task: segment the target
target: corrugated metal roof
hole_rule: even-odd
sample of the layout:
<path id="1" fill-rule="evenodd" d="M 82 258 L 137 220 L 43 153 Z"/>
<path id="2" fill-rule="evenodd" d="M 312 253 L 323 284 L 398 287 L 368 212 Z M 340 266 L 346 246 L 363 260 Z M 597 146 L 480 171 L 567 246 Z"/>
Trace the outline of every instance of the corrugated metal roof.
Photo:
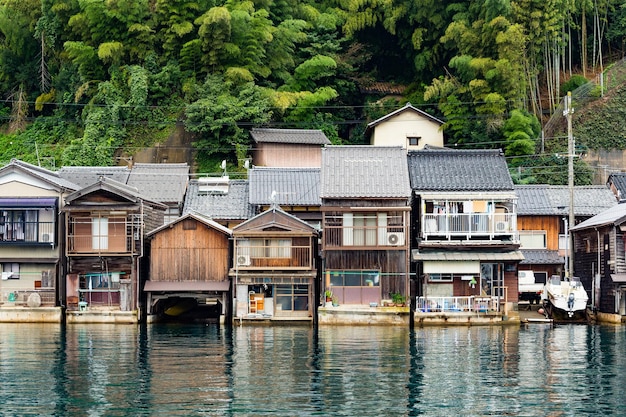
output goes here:
<path id="1" fill-rule="evenodd" d="M 215 220 L 237 220 L 248 219 L 254 215 L 253 207 L 249 203 L 249 184 L 247 180 L 230 180 L 227 194 L 214 194 L 198 193 L 198 180 L 191 180 L 188 185 L 188 189 L 184 206 L 184 214 L 194 212 Z"/>
<path id="2" fill-rule="evenodd" d="M 250 203 L 254 205 L 267 205 L 274 204 L 296 206 L 321 206 L 320 189 L 320 184 L 321 168 L 277 168 L 255 167 L 250 169 L 248 175 L 250 186 Z"/>
<path id="3" fill-rule="evenodd" d="M 620 203 L 582 222 L 574 227 L 571 227 L 570 230 L 573 231 L 611 225 L 619 225 L 626 221 L 626 203 Z"/>
<path id="4" fill-rule="evenodd" d="M 327 146 L 322 149 L 321 198 L 410 198 L 411 193 L 406 160 L 406 150 L 400 147 L 364 146 Z"/>
<path id="5" fill-rule="evenodd" d="M 330 144 L 331 142 L 321 130 L 303 129 L 282 129 L 260 128 L 253 128 L 250 132 L 251 136 L 255 142 L 259 143 L 263 142 L 268 143 L 308 144 L 323 145 Z"/>
<path id="6" fill-rule="evenodd" d="M 428 147 L 422 150 L 408 152 L 408 167 L 412 189 L 417 192 L 430 191 L 444 192 L 483 191 L 513 191 L 514 187 L 503 152 L 496 150 L 459 150 Z"/>
<path id="7" fill-rule="evenodd" d="M 518 197 L 518 202 L 517 215 L 569 215 L 570 193 L 568 186 L 552 185 L 543 185 L 516 185 L 515 190 Z M 573 190 L 574 200 L 574 212 L 575 216 L 593 216 L 617 204 L 614 194 L 605 186 L 600 185 L 598 186 L 575 186 Z"/>

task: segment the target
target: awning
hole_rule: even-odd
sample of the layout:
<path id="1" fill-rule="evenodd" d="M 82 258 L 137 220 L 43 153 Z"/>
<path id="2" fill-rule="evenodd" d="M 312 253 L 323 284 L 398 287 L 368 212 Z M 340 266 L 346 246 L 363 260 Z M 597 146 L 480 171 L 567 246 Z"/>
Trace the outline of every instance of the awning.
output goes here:
<path id="1" fill-rule="evenodd" d="M 0 198 L 0 208 L 22 208 L 26 209 L 36 207 L 50 207 L 52 208 L 57 206 L 57 198 Z"/>
<path id="2" fill-rule="evenodd" d="M 560 265 L 564 264 L 564 257 L 559 255 L 558 251 L 548 250 L 522 250 L 525 259 L 519 263 L 528 265 L 532 264 L 555 265 Z"/>
<path id="3" fill-rule="evenodd" d="M 611 278 L 614 283 L 626 283 L 626 274 L 611 274 Z"/>
<path id="4" fill-rule="evenodd" d="M 443 251 L 421 252 L 418 250 L 412 250 L 412 260 L 415 261 L 493 261 L 519 261 L 524 260 L 524 256 L 521 251 L 493 252 L 461 251 Z"/>
<path id="5" fill-rule="evenodd" d="M 227 292 L 230 287 L 230 281 L 169 281 L 167 282 L 153 281 L 147 280 L 143 289 L 147 292 Z"/>

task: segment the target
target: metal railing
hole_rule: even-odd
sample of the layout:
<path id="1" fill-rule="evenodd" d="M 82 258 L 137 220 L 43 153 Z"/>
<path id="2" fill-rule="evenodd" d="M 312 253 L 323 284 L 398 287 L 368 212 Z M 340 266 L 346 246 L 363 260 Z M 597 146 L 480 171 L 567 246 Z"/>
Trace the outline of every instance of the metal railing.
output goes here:
<path id="1" fill-rule="evenodd" d="M 447 213 L 437 214 L 422 214 L 422 237 L 427 240 L 429 237 L 442 236 L 449 238 L 457 236 L 466 238 L 479 237 L 487 237 L 491 238 L 504 235 L 509 236 L 517 236 L 517 218 L 516 214 L 504 213 L 461 213 L 453 214 Z"/>
<path id="2" fill-rule="evenodd" d="M 20 221 L 14 222 L 6 221 L 0 224 L 0 243 L 7 243 L 11 242 L 22 243 L 38 243 L 53 244 L 54 240 L 55 222 L 30 222 Z"/>
<path id="3" fill-rule="evenodd" d="M 278 267 L 308 269 L 313 267 L 311 252 L 311 247 L 307 246 L 297 246 L 261 245 L 259 246 L 238 246 L 236 251 L 235 264 L 238 268 L 255 268 Z"/>
<path id="4" fill-rule="evenodd" d="M 500 311 L 500 297 L 458 296 L 460 297 L 417 297 L 416 304 L 416 311 L 425 313 L 430 312 L 475 312 L 479 313 L 496 312 Z"/>

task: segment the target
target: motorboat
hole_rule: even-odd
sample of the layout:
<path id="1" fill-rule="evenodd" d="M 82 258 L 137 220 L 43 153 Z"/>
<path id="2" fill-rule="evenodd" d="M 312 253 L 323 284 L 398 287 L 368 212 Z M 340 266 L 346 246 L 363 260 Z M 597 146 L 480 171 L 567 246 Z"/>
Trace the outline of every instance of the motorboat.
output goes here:
<path id="1" fill-rule="evenodd" d="M 542 295 L 545 311 L 548 317 L 554 320 L 563 320 L 567 321 L 586 320 L 586 313 L 588 298 L 587 293 L 578 277 L 570 277 L 562 278 L 559 276 L 552 276 L 546 283 L 544 287 L 543 295 Z"/>

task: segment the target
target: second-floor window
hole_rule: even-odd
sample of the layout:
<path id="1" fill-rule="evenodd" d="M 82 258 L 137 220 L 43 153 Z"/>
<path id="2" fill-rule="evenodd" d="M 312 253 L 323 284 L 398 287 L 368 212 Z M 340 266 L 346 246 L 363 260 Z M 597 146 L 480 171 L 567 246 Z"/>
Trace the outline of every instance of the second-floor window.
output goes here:
<path id="1" fill-rule="evenodd" d="M 520 240 L 521 248 L 526 249 L 546 249 L 547 243 L 546 231 L 534 231 L 524 230 L 519 232 L 519 236 Z"/>
<path id="2" fill-rule="evenodd" d="M 26 209 L 17 209 L 13 210 L 0 210 L 0 242 L 36 242 L 49 243 L 53 242 L 54 222 L 53 211 L 49 209 L 47 210 L 42 209 L 41 211 L 37 209 L 30 210 Z"/>
<path id="3" fill-rule="evenodd" d="M 249 256 L 252 258 L 289 258 L 291 255 L 291 239 L 280 239 L 276 238 L 274 239 L 247 239 L 239 241 L 239 254 Z"/>

